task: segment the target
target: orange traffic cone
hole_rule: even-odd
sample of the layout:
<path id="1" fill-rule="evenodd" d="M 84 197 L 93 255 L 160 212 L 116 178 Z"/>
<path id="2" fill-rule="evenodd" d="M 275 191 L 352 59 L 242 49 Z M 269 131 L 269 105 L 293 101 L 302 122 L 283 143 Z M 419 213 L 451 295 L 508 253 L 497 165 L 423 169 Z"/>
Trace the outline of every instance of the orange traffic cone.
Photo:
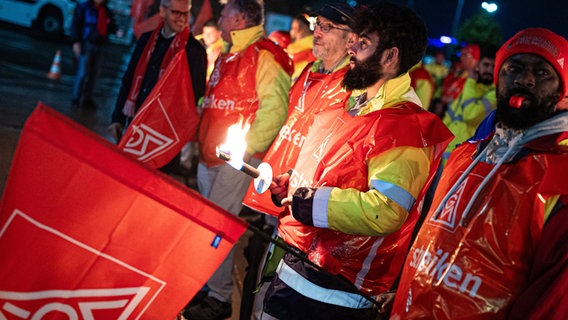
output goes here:
<path id="1" fill-rule="evenodd" d="M 54 80 L 59 80 L 61 77 L 61 70 L 60 66 L 61 58 L 61 54 L 60 50 L 57 50 L 52 64 L 49 73 L 47 74 L 47 78 Z"/>

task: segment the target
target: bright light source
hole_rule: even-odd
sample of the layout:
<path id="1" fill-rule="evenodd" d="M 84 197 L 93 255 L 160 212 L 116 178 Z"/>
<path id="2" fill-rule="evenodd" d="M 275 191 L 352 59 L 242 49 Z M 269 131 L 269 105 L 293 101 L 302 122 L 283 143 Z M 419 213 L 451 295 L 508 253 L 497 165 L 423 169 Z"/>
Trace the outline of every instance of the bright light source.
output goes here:
<path id="1" fill-rule="evenodd" d="M 452 42 L 452 38 L 447 36 L 441 36 L 440 38 L 440 42 L 444 43 L 445 44 L 451 44 Z"/>
<path id="2" fill-rule="evenodd" d="M 492 13 L 498 10 L 498 5 L 494 3 L 490 3 L 484 2 L 481 5 L 481 7 L 487 11 L 487 12 Z"/>
<path id="3" fill-rule="evenodd" d="M 230 159 L 228 162 L 231 166 L 238 170 L 242 169 L 244 162 L 244 156 L 246 151 L 247 145 L 245 138 L 248 131 L 251 125 L 240 119 L 239 122 L 229 127 L 227 133 L 227 137 L 225 143 L 218 146 L 219 150 L 229 155 Z"/>

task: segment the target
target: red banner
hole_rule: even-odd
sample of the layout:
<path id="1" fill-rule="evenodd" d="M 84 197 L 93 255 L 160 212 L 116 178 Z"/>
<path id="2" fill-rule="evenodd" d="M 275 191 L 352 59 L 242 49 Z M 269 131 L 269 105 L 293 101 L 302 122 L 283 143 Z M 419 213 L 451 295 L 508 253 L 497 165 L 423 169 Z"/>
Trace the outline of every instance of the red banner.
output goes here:
<path id="1" fill-rule="evenodd" d="M 159 168 L 165 165 L 179 153 L 184 145 L 195 136 L 196 131 L 199 121 L 199 117 L 196 108 L 187 59 L 185 50 L 180 50 L 169 64 L 165 72 L 160 78 L 128 127 L 118 146 L 122 150 L 153 168 Z"/>
<path id="2" fill-rule="evenodd" d="M 168 177 L 140 165 L 136 160 L 130 159 L 108 142 L 52 110 L 40 104 L 28 120 L 21 135 L 0 207 L 0 319 L 173 319 L 216 269 L 246 228 L 245 223 Z"/>

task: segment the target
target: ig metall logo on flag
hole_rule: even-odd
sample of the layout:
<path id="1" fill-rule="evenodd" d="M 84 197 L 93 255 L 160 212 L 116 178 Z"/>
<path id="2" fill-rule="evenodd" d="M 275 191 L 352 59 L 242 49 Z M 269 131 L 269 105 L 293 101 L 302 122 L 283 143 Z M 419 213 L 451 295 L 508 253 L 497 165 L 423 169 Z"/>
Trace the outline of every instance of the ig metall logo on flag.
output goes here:
<path id="1" fill-rule="evenodd" d="M 141 108 L 132 123 L 132 134 L 128 137 L 124 146 L 123 151 L 134 155 L 142 162 L 148 161 L 166 152 L 176 144 L 181 141 L 159 95 L 157 98 Z M 156 116 L 160 113 L 160 117 Z"/>
<path id="2" fill-rule="evenodd" d="M 54 227 L 45 224 L 16 208 L 0 231 L 0 254 L 3 260 L 0 264 L 0 320 L 28 319 L 33 320 L 47 319 L 92 320 L 121 319 L 139 319 L 166 285 L 164 281 L 133 266 L 119 257 L 106 253 L 107 247 L 103 250 L 97 249 L 68 235 Z"/>

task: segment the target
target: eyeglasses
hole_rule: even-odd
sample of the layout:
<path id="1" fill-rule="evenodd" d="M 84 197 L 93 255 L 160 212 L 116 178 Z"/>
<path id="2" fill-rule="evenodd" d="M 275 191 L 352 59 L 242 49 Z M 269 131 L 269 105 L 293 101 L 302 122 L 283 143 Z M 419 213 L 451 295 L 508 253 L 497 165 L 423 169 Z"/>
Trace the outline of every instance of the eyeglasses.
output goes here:
<path id="1" fill-rule="evenodd" d="M 314 32 L 316 27 L 319 27 L 320 29 L 323 33 L 327 33 L 332 29 L 336 29 L 344 31 L 351 32 L 351 30 L 349 29 L 337 27 L 330 24 L 323 24 L 319 22 L 316 22 L 313 28 Z"/>
<path id="2" fill-rule="evenodd" d="M 171 13 L 174 17 L 178 18 L 185 17 L 189 16 L 190 12 L 189 10 L 187 11 L 171 10 L 173 9 L 167 8 Z"/>

